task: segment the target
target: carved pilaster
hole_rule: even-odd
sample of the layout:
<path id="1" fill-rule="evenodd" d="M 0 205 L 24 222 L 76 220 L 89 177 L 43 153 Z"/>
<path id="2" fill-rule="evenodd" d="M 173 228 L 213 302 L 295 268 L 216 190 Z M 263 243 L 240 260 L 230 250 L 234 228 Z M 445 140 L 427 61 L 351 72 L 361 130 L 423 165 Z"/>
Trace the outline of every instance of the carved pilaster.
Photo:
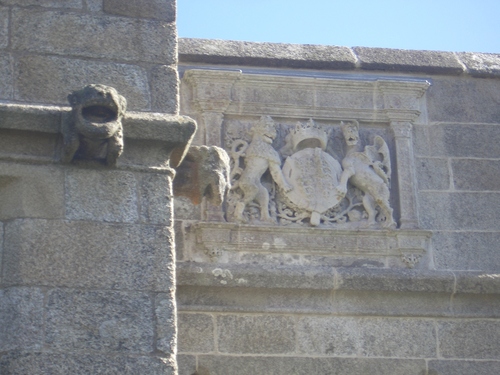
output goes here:
<path id="1" fill-rule="evenodd" d="M 394 134 L 395 140 L 396 159 L 398 175 L 399 201 L 400 209 L 400 229 L 414 229 L 418 227 L 418 218 L 416 204 L 416 196 L 414 170 L 414 160 L 412 138 L 412 124 L 409 122 L 392 121 L 391 128 Z"/>

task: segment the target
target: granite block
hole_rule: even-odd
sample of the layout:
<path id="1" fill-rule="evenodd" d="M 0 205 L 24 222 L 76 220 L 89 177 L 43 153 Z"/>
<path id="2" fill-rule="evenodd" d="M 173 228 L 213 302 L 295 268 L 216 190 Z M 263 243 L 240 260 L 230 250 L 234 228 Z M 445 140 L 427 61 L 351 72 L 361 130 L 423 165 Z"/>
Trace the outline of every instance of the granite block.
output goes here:
<path id="1" fill-rule="evenodd" d="M 244 42 L 203 39 L 179 38 L 179 62 L 184 63 L 199 62 L 215 64 L 262 66 L 269 67 L 282 67 L 316 69 L 355 69 L 356 58 L 350 49 L 346 47 L 333 46 L 267 43 Z"/>
<path id="2" fill-rule="evenodd" d="M 270 315 L 225 315 L 217 317 L 217 325 L 218 329 L 217 338 L 219 352 L 224 353 L 245 353 L 249 354 L 254 353 L 268 354 L 293 353 L 295 350 L 295 344 L 296 336 L 294 319 L 288 316 Z"/>
<path id="3" fill-rule="evenodd" d="M 418 182 L 418 190 L 448 190 L 450 187 L 450 176 L 448 164 L 448 159 L 424 158 L 417 158 L 415 163 L 416 171 L 416 178 Z"/>
<path id="4" fill-rule="evenodd" d="M 151 74 L 151 99 L 152 103 L 151 106 L 153 111 L 165 113 L 178 114 L 179 112 L 179 80 L 177 70 L 175 66 L 160 65 L 153 68 Z"/>
<path id="5" fill-rule="evenodd" d="M 133 223 L 139 221 L 137 192 L 138 188 L 135 174 L 129 172 L 112 170 L 78 169 L 67 170 L 65 182 L 65 196 L 66 218 L 70 220 L 88 220 L 108 222 L 114 222 Z"/>
<path id="6" fill-rule="evenodd" d="M 175 352 L 176 342 L 176 337 L 178 337 L 176 325 L 176 311 L 174 290 L 173 288 L 167 293 L 158 293 L 155 298 L 156 336 L 156 349 L 167 354 Z"/>
<path id="7" fill-rule="evenodd" d="M 67 353 L 48 353 L 36 352 L 32 353 L 12 352 L 0 357 L 0 373 L 3 375 L 23 375 L 30 374 L 65 375 L 86 375 L 90 374 L 111 375 L 119 374 L 124 375 L 135 375 L 139 374 L 158 375 L 174 375 L 174 367 L 170 358 L 166 358 L 150 356 L 135 356 L 117 355 L 109 356 L 97 354 L 80 353 L 71 355 Z"/>
<path id="8" fill-rule="evenodd" d="M 209 353 L 215 351 L 214 336 L 214 318 L 208 314 L 194 314 L 178 313 L 178 352 L 183 353 Z"/>
<path id="9" fill-rule="evenodd" d="M 15 77 L 16 87 L 15 98 L 21 101 L 49 103 L 63 105 L 68 105 L 67 96 L 71 91 L 80 89 L 88 84 L 96 82 L 114 87 L 122 95 L 127 98 L 127 110 L 150 110 L 150 95 L 148 79 L 146 70 L 134 65 L 91 61 L 50 56 L 23 55 L 16 60 Z"/>
<path id="10" fill-rule="evenodd" d="M 8 33 L 9 25 L 9 8 L 2 6 L 1 5 L 7 5 L 5 4 L 0 4 L 0 47 L 2 49 L 7 47 L 9 43 L 9 31 Z"/>
<path id="11" fill-rule="evenodd" d="M 453 180 L 455 189 L 459 190 L 480 191 L 500 191 L 500 160 L 494 160 L 460 159 L 456 160 L 452 160 Z"/>
<path id="12" fill-rule="evenodd" d="M 500 361 L 481 361 L 459 360 L 430 360 L 428 366 L 428 375 L 472 375 L 470 374 L 479 375 L 489 375 L 498 374 L 500 367 Z"/>
<path id="13" fill-rule="evenodd" d="M 358 47 L 354 47 L 353 50 L 360 62 L 361 69 L 397 71 L 404 72 L 419 72 L 437 74 L 461 74 L 464 70 L 457 58 L 452 52 L 434 51 L 424 51 L 380 48 Z"/>
<path id="14" fill-rule="evenodd" d="M 16 157 L 32 157 L 44 160 L 56 159 L 57 138 L 50 134 L 34 132 L 26 132 L 7 129 L 0 129 L 0 152 L 7 157 L 11 156 Z"/>
<path id="15" fill-rule="evenodd" d="M 500 240 L 500 232 L 468 232 L 436 232 L 433 236 L 433 244 L 435 263 L 437 269 L 461 270 L 478 270 L 495 273 L 500 271 L 500 253 L 498 250 L 498 244 Z"/>
<path id="16" fill-rule="evenodd" d="M 176 0 L 129 0 L 125 1 L 119 0 L 104 0 L 103 7 L 105 13 L 137 18 L 147 18 L 161 20 L 167 22 L 174 22 L 176 17 Z"/>
<path id="17" fill-rule="evenodd" d="M 465 52 L 461 52 L 456 55 L 466 67 L 468 72 L 471 76 L 478 77 L 500 77 L 500 54 L 486 53 Z"/>
<path id="18" fill-rule="evenodd" d="M 484 125 L 480 124 L 476 125 L 462 124 L 443 124 L 429 127 L 429 131 L 430 145 L 429 144 L 430 155 L 436 156 L 469 158 L 500 158 L 500 148 L 497 143 L 491 141 L 498 138 L 500 134 L 500 126 L 496 125 Z"/>
<path id="19" fill-rule="evenodd" d="M 64 172 L 59 168 L 55 166 L 45 165 L 31 165 L 0 162 L 0 219 L 25 218 L 62 218 L 64 214 L 64 205 L 63 201 L 64 193 Z M 29 137 L 27 137 L 25 142 L 29 143 Z"/>
<path id="20" fill-rule="evenodd" d="M 12 62 L 11 55 L 2 51 L 0 55 L 0 99 L 8 100 L 13 98 L 13 91 L 14 93 L 13 84 L 13 66 Z"/>
<path id="21" fill-rule="evenodd" d="M 25 284 L 88 288 L 100 288 L 120 290 L 136 290 L 165 291 L 170 289 L 174 283 L 172 266 L 173 262 L 172 234 L 169 228 L 157 226 L 117 225 L 95 222 L 26 219 L 10 221 L 5 227 L 4 250 L 4 283 L 8 285 Z"/>
<path id="22" fill-rule="evenodd" d="M 498 230 L 498 223 L 500 219 L 500 212 L 497 208 L 500 200 L 500 193 L 491 192 L 485 193 L 462 193 L 420 192 L 418 201 L 419 205 L 419 219 L 421 227 L 425 229 L 438 230 L 464 230 L 471 231 L 475 230 L 494 231 Z"/>
<path id="23" fill-rule="evenodd" d="M 479 79 L 468 77 L 441 77 L 437 78 L 433 78 L 432 85 L 427 92 L 427 101 L 428 117 L 431 122 L 437 121 L 483 123 L 497 123 L 500 116 L 500 107 L 498 104 L 500 101 L 500 80 L 494 79 Z M 460 149 L 460 143 L 455 146 Z"/>
<path id="24" fill-rule="evenodd" d="M 150 173 L 139 176 L 139 186 L 140 218 L 141 222 L 149 224 L 159 224 L 171 227 L 173 220 L 173 207 L 172 184 L 172 180 L 170 176 L 163 174 L 156 174 Z"/>
<path id="25" fill-rule="evenodd" d="M 395 318 L 362 318 L 340 317 L 304 317 L 299 319 L 297 331 L 299 352 L 308 355 L 343 356 L 414 358 L 436 357 L 436 336 L 433 323 L 427 320 Z"/>
<path id="26" fill-rule="evenodd" d="M 151 20 L 134 19 L 121 17 L 90 15 L 52 11 L 43 11 L 28 9 L 14 9 L 12 17 L 12 47 L 17 50 L 77 57 L 85 57 L 126 61 L 138 61 L 171 65 L 176 63 L 176 31 L 175 24 Z"/>
<path id="27" fill-rule="evenodd" d="M 196 357 L 194 356 L 188 355 L 184 355 L 180 354 L 182 355 L 177 355 L 178 375 L 192 375 L 196 373 Z"/>
<path id="28" fill-rule="evenodd" d="M 259 357 L 247 356 L 243 357 L 227 356 L 214 356 L 200 355 L 198 359 L 197 375 L 253 375 L 257 374 L 290 375 L 318 374 L 339 375 L 353 374 L 360 375 L 424 375 L 426 370 L 425 360 L 411 359 L 406 360 L 400 359 L 371 359 L 349 358 L 276 357 L 269 357 L 263 356 Z"/>
<path id="29" fill-rule="evenodd" d="M 11 5 L 25 7 L 33 6 L 54 8 L 73 9 L 80 9 L 83 7 L 82 0 L 2 0 L 2 4 L 7 5 Z"/>
<path id="30" fill-rule="evenodd" d="M 153 306 L 149 294 L 138 292 L 101 291 L 86 291 L 67 289 L 58 289 L 49 291 L 47 299 L 46 312 L 45 345 L 52 350 L 56 349 L 60 351 L 73 350 L 93 350 L 101 352 L 142 353 L 152 353 L 154 341 Z"/>
<path id="31" fill-rule="evenodd" d="M 440 353 L 443 358 L 472 359 L 491 359 L 500 360 L 500 347 L 497 340 L 500 336 L 500 321 L 496 320 L 467 320 L 457 319 L 451 320 L 438 321 L 437 326 L 439 341 L 439 347 Z"/>
<path id="32" fill-rule="evenodd" d="M 11 350 L 34 350 L 41 349 L 43 345 L 43 308 L 44 296 L 42 292 L 39 288 L 16 287 L 14 288 L 0 289 L 0 352 L 5 352 Z"/>

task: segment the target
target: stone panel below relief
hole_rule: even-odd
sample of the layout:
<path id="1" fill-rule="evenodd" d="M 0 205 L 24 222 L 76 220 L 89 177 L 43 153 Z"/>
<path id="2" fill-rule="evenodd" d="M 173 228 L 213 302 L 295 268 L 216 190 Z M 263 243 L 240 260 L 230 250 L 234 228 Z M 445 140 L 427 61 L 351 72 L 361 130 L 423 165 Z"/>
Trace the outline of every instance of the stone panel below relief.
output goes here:
<path id="1" fill-rule="evenodd" d="M 361 123 L 354 119 L 331 121 L 309 119 L 297 120 L 267 116 L 257 117 L 226 117 L 224 147 L 231 157 L 231 169 L 232 189 L 227 196 L 226 221 L 244 224 L 298 227 L 320 227 L 350 230 L 367 229 L 396 229 L 397 214 L 393 209 L 397 200 L 392 165 L 393 138 L 388 125 Z"/>

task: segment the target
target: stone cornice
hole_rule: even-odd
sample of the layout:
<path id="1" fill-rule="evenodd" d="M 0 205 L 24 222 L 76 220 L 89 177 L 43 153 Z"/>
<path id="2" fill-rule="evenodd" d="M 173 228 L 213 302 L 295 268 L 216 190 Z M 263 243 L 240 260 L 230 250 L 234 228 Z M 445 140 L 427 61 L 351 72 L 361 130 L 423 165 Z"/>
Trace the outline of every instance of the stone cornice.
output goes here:
<path id="1" fill-rule="evenodd" d="M 456 75 L 468 75 L 476 77 L 500 78 L 500 54 L 464 52 L 426 51 L 360 47 L 349 47 L 248 42 L 201 39 L 179 38 L 179 64 L 199 63 L 223 65 L 253 66 L 283 68 L 339 70 L 348 71 L 382 71 L 400 73 L 414 73 Z"/>

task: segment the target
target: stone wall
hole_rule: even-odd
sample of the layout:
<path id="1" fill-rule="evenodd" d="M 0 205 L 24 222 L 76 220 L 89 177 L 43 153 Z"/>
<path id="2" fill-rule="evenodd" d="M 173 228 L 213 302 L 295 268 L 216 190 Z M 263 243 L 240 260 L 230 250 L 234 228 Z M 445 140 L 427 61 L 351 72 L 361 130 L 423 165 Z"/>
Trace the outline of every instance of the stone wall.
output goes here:
<path id="1" fill-rule="evenodd" d="M 177 42 L 175 22 L 175 0 L 136 0 L 124 2 L 113 0 L 7 0 L 0 2 L 0 73 L 2 78 L 0 85 L 0 99 L 15 102 L 66 105 L 68 92 L 92 83 L 98 83 L 113 86 L 129 100 L 129 110 L 174 113 L 178 112 L 177 89 Z"/>
<path id="2" fill-rule="evenodd" d="M 320 126 L 333 128 L 330 137 L 333 152 L 339 148 L 340 121 L 355 119 L 368 137 L 371 131 L 384 137 L 394 158 L 391 194 L 398 229 L 386 231 L 378 229 L 350 231 L 327 226 L 323 219 L 318 227 L 281 225 L 279 220 L 272 223 L 233 221 L 227 206 L 221 211 L 206 204 L 201 210 L 178 198 L 176 202 L 178 307 L 179 311 L 179 364 L 182 374 L 413 374 L 417 375 L 494 374 L 500 367 L 500 293 L 499 211 L 500 181 L 498 177 L 500 124 L 499 55 L 378 49 L 181 39 L 179 46 L 181 82 L 181 112 L 196 118 L 200 127 L 196 142 L 218 144 L 231 153 L 233 138 L 247 140 L 244 133 L 258 124 L 259 116 L 268 115 L 274 119 L 278 133 L 273 143 L 279 153 L 290 125 L 311 119 Z M 403 231 L 404 218 L 415 214 L 416 224 Z M 270 186 L 272 180 L 264 175 L 261 180 Z M 412 196 L 416 207 L 410 211 Z"/>
<path id="3" fill-rule="evenodd" d="M 172 190 L 175 162 L 169 163 L 171 153 L 176 150 L 179 162 L 196 129 L 194 121 L 178 116 L 177 42 L 175 23 L 175 1 L 53 0 L 0 0 L 0 372 L 4 374 L 176 374 L 176 327 Z M 116 139 L 124 138 L 124 150 L 116 165 L 106 165 L 97 153 L 72 161 L 73 152 L 65 163 L 61 153 L 68 148 L 69 129 L 75 129 L 76 115 L 70 113 L 67 95 L 89 84 L 103 84 L 115 87 L 127 100 L 129 106 Z M 103 140 L 79 132 L 75 139 L 82 145 L 98 145 Z"/>

